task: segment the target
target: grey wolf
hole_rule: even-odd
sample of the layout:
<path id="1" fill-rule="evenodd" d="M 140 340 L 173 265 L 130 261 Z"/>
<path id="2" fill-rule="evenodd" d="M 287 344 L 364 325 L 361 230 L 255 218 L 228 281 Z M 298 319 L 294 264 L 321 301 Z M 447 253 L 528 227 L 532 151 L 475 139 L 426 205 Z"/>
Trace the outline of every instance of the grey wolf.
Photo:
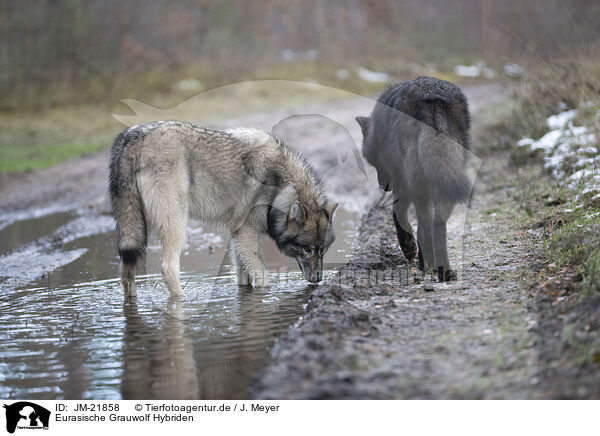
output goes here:
<path id="1" fill-rule="evenodd" d="M 269 279 L 263 256 L 262 241 L 264 235 L 269 235 L 285 255 L 295 258 L 308 282 L 318 282 L 322 278 L 323 256 L 335 238 L 332 221 L 337 204 L 328 202 L 322 190 L 319 178 L 307 162 L 275 136 L 255 129 L 234 129 L 221 131 L 173 121 L 158 121 L 135 126 L 121 132 L 114 141 L 110 161 L 109 194 L 115 219 L 121 265 L 121 281 L 126 295 L 135 296 L 135 265 L 145 253 L 149 229 L 155 229 L 162 244 L 161 272 L 172 296 L 182 295 L 182 290 L 179 282 L 180 256 L 184 244 L 188 217 L 226 226 L 231 232 L 231 250 L 239 285 L 269 286 Z"/>
<path id="2" fill-rule="evenodd" d="M 414 204 L 418 222 L 418 232 L 417 236 L 419 265 L 421 269 L 432 268 L 437 272 L 439 281 L 457 280 L 456 273 L 451 269 L 447 251 L 447 221 L 457 203 L 469 200 L 472 184 L 466 172 L 466 165 L 468 160 L 470 119 L 467 100 L 457 85 L 431 77 L 420 77 L 390 87 L 381 94 L 370 117 L 356 117 L 363 134 L 363 157 L 376 168 L 380 186 L 387 191 L 393 191 L 394 200 L 393 217 L 399 242 L 405 256 L 410 262 L 415 257 L 417 250 L 407 213 L 410 205 Z"/>

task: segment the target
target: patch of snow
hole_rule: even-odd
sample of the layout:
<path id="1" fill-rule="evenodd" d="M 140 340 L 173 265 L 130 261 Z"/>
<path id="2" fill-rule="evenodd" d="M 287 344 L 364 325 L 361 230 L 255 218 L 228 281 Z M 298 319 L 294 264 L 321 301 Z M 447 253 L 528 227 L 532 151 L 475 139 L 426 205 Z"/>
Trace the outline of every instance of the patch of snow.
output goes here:
<path id="1" fill-rule="evenodd" d="M 357 67 L 356 71 L 359 77 L 365 81 L 373 83 L 382 83 L 389 82 L 389 77 L 387 73 L 381 72 L 375 72 L 363 67 Z"/>
<path id="2" fill-rule="evenodd" d="M 539 150 L 537 149 L 549 151 L 555 147 L 559 139 L 563 134 L 562 130 L 556 129 L 558 130 L 552 130 L 544 135 L 538 140 L 532 143 L 530 146 L 532 150 Z"/>
<path id="3" fill-rule="evenodd" d="M 535 141 L 534 139 L 526 137 L 523 138 L 517 142 L 517 145 L 520 146 L 529 146 L 536 142 Z"/>
<path id="4" fill-rule="evenodd" d="M 187 90 L 195 91 L 200 90 L 202 87 L 201 83 L 198 80 L 194 79 L 184 79 L 186 80 L 182 80 L 177 84 L 177 88 L 183 91 L 189 91 Z"/>
<path id="5" fill-rule="evenodd" d="M 290 49 L 283 49 L 280 53 L 281 59 L 286 62 L 291 62 L 304 60 L 313 61 L 317 59 L 319 51 L 314 49 L 310 49 L 305 51 L 297 51 Z"/>
<path id="6" fill-rule="evenodd" d="M 595 179 L 597 177 L 595 176 L 600 176 L 600 172 L 596 169 L 580 169 L 569 176 L 568 179 L 571 181 L 577 182 L 583 179 L 591 178 Z"/>
<path id="7" fill-rule="evenodd" d="M 288 62 L 292 62 L 296 59 L 296 55 L 294 51 L 290 49 L 284 49 L 280 51 L 280 56 L 282 60 Z"/>
<path id="8" fill-rule="evenodd" d="M 462 65 L 458 65 L 454 67 L 454 71 L 458 76 L 467 77 L 478 77 L 480 74 L 480 70 L 477 65 L 468 66 Z"/>
<path id="9" fill-rule="evenodd" d="M 477 77 L 482 76 L 487 79 L 491 79 L 495 77 L 495 73 L 492 69 L 487 66 L 485 62 L 481 61 L 475 64 L 470 66 L 464 65 L 458 65 L 454 67 L 454 71 L 457 75 L 465 77 Z"/>
<path id="10" fill-rule="evenodd" d="M 532 150 L 542 150 L 544 154 L 544 167 L 549 170 L 553 177 L 559 180 L 564 180 L 567 185 L 573 188 L 581 188 L 582 183 L 587 187 L 579 194 L 600 190 L 600 157 L 598 153 L 598 138 L 585 126 L 573 126 L 573 120 L 577 114 L 577 109 L 563 111 L 546 119 L 546 124 L 551 130 L 537 140 L 530 138 L 523 138 L 516 143 L 521 147 L 527 147 Z"/>
<path id="11" fill-rule="evenodd" d="M 338 79 L 345 80 L 349 78 L 351 74 L 347 69 L 340 69 L 336 71 L 336 76 Z"/>
<path id="12" fill-rule="evenodd" d="M 510 77 L 520 77 L 524 75 L 524 71 L 518 64 L 514 63 L 506 63 L 503 68 L 504 74 Z"/>
<path id="13" fill-rule="evenodd" d="M 569 122 L 577 115 L 577 109 L 569 110 L 553 115 L 547 118 L 546 121 L 547 124 L 550 129 L 563 129 L 567 124 Z"/>

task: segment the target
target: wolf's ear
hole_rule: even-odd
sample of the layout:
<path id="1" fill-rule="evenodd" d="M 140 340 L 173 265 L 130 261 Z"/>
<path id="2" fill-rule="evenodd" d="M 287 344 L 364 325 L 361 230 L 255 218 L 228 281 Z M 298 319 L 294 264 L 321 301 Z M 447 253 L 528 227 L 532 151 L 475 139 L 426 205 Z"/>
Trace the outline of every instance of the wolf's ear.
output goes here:
<path id="1" fill-rule="evenodd" d="M 355 119 L 360 126 L 363 134 L 363 137 L 366 137 L 369 131 L 370 126 L 371 122 L 371 117 L 357 116 Z"/>
<path id="2" fill-rule="evenodd" d="M 329 222 L 332 222 L 333 215 L 335 211 L 339 205 L 339 203 L 329 203 L 325 205 L 325 208 L 324 208 L 327 215 Z"/>
<path id="3" fill-rule="evenodd" d="M 288 225 L 295 221 L 298 225 L 302 225 L 305 221 L 306 215 L 304 207 L 297 201 L 296 201 L 291 204 L 288 214 Z"/>

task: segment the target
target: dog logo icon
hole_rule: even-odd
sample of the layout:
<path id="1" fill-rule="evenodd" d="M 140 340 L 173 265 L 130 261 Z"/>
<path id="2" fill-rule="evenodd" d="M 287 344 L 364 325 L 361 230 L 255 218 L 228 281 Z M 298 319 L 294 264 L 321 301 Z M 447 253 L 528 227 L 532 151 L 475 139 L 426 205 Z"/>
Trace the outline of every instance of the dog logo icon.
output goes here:
<path id="1" fill-rule="evenodd" d="M 3 406 L 6 410 L 6 428 L 9 433 L 14 433 L 17 428 L 22 429 L 48 429 L 50 416 L 51 412 L 43 407 L 31 402 L 22 401 Z"/>

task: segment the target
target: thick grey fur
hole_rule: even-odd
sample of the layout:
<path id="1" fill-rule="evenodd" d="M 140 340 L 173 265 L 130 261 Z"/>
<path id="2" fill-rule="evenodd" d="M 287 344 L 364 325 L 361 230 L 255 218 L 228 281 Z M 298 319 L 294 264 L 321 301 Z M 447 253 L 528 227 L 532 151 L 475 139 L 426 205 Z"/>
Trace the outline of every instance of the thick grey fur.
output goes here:
<path id="1" fill-rule="evenodd" d="M 262 238 L 265 233 L 271 236 L 284 254 L 296 258 L 307 280 L 316 282 L 322 279 L 323 255 L 334 240 L 332 217 L 337 205 L 327 201 L 317 176 L 308 163 L 273 135 L 254 129 L 233 129 L 221 131 L 173 121 L 159 121 L 131 127 L 118 135 L 113 145 L 110 163 L 109 193 L 116 225 L 119 252 L 122 263 L 121 279 L 126 295 L 135 296 L 135 266 L 145 254 L 148 230 L 155 229 L 161 242 L 163 254 L 161 266 L 163 277 L 172 296 L 183 294 L 179 282 L 179 260 L 185 239 L 188 217 L 226 226 L 231 230 L 231 252 L 240 285 L 268 286 L 269 281 L 262 250 Z"/>
<path id="2" fill-rule="evenodd" d="M 388 88 L 381 94 L 370 117 L 356 117 L 363 131 L 363 154 L 367 161 L 377 169 L 379 184 L 383 189 L 394 191 L 394 219 L 400 244 L 405 255 L 409 261 L 415 257 L 417 250 L 407 212 L 410 205 L 414 203 L 418 220 L 418 231 L 419 263 L 421 268 L 433 268 L 441 281 L 456 280 L 456 274 L 450 267 L 447 250 L 446 223 L 456 203 L 469 201 L 472 183 L 466 172 L 470 143 L 470 118 L 467 99 L 456 85 L 436 78 L 428 77 L 419 77 Z"/>

